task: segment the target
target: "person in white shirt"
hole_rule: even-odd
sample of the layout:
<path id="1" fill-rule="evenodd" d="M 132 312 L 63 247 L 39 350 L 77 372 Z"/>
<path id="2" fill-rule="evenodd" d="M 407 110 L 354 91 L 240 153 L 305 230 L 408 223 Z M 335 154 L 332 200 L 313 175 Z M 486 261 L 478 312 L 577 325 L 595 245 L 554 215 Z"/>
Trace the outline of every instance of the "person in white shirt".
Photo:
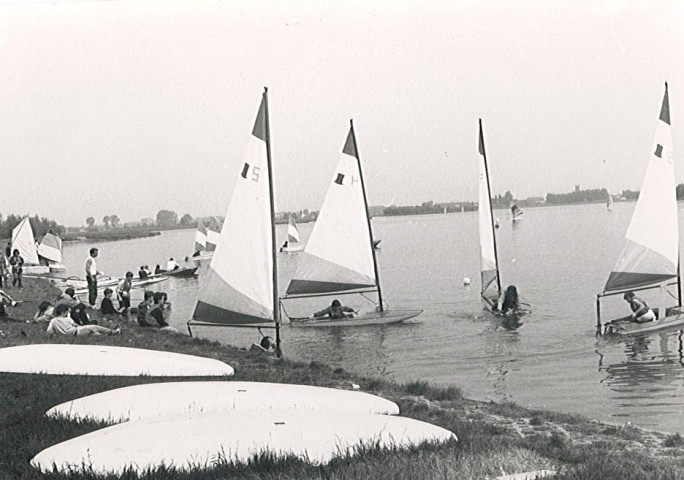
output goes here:
<path id="1" fill-rule="evenodd" d="M 69 307 L 65 304 L 58 304 L 54 309 L 55 317 L 51 320 L 46 330 L 48 334 L 57 334 L 77 336 L 107 334 L 118 334 L 122 331 L 118 325 L 116 329 L 111 329 L 94 324 L 79 326 L 69 315 Z"/>
<path id="2" fill-rule="evenodd" d="M 166 271 L 172 271 L 177 269 L 181 267 L 180 266 L 177 262 L 175 262 L 174 258 L 169 258 L 171 259 L 167 262 Z"/>
<path id="3" fill-rule="evenodd" d="M 85 264 L 85 272 L 88 285 L 88 291 L 89 293 L 88 298 L 90 306 L 95 307 L 96 303 L 98 291 L 97 290 L 97 276 L 103 274 L 99 270 L 98 272 L 95 260 L 99 253 L 97 248 L 91 248 L 89 252 L 89 256 Z"/>

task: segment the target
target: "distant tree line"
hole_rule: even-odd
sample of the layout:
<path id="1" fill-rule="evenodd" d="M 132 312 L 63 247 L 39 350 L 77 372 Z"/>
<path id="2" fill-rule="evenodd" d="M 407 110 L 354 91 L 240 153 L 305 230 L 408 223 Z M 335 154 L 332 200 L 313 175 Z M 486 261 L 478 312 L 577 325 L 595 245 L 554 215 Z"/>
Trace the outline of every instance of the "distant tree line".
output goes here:
<path id="1" fill-rule="evenodd" d="M 594 203 L 607 201 L 608 197 L 608 193 L 605 188 L 599 189 L 582 190 L 577 188 L 573 192 L 558 194 L 554 194 L 548 193 L 546 197 L 546 203 L 550 205 L 559 204 L 581 203 L 590 202 Z"/>
<path id="2" fill-rule="evenodd" d="M 38 241 L 51 229 L 58 234 L 63 234 L 65 231 L 65 227 L 50 219 L 35 215 L 29 218 L 29 221 L 35 237 Z M 0 238 L 7 239 L 11 238 L 12 231 L 22 220 L 24 216 L 10 214 L 5 217 L 0 213 Z"/>

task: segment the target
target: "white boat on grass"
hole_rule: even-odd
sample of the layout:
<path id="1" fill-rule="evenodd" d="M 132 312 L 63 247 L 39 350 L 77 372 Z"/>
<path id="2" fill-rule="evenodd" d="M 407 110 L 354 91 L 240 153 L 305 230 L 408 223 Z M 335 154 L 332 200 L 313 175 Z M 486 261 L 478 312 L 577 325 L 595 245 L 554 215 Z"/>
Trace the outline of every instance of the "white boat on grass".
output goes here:
<path id="1" fill-rule="evenodd" d="M 11 251 L 18 250 L 25 263 L 22 268 L 25 275 L 40 275 L 49 273 L 49 267 L 46 265 L 41 265 L 38 255 L 34 234 L 27 215 L 12 231 Z"/>
<path id="2" fill-rule="evenodd" d="M 626 235 L 626 241 L 617 263 L 610 275 L 602 292 L 597 295 L 597 333 L 639 334 L 684 324 L 684 313 L 681 308 L 681 282 L 679 262 L 679 242 L 675 171 L 672 147 L 672 137 L 669 108 L 668 87 L 666 83 L 653 146 L 640 193 Z M 657 289 L 657 308 L 652 308 L 659 316 L 654 322 L 636 323 L 630 316 L 614 320 L 603 325 L 601 319 L 601 299 L 608 296 L 624 294 L 629 291 L 642 291 Z M 667 287 L 677 285 L 677 295 L 671 295 Z M 671 306 L 672 298 L 677 299 L 677 305 Z"/>
<path id="3" fill-rule="evenodd" d="M 337 295 L 353 293 L 377 293 L 377 305 L 368 313 L 354 314 L 353 318 L 340 318 L 290 317 L 290 326 L 313 327 L 354 326 L 396 323 L 419 315 L 423 310 L 388 311 L 384 303 L 380 286 L 373 239 L 361 166 L 352 122 L 341 155 L 316 222 L 303 253 L 300 257 L 297 269 L 287 289 L 286 299 Z M 343 218 L 344 228 L 339 227 Z"/>
<path id="4" fill-rule="evenodd" d="M 67 267 L 62 264 L 62 239 L 50 229 L 45 235 L 37 247 L 37 254 L 48 262 L 50 272 L 55 273 L 65 272 Z"/>
<path id="5" fill-rule="evenodd" d="M 207 272 L 203 277 L 201 289 L 192 318 L 187 324 L 191 335 L 193 326 L 275 328 L 277 352 L 280 353 L 280 322 L 278 305 L 277 270 L 275 240 L 274 204 L 271 166 L 267 92 L 264 92 L 243 164 L 236 182 L 225 218 L 223 229 Z"/>

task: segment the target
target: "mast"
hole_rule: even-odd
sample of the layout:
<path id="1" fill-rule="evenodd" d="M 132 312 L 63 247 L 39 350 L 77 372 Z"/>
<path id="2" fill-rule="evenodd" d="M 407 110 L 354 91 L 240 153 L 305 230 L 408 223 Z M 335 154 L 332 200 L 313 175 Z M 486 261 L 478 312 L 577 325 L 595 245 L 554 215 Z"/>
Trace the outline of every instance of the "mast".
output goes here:
<path id="1" fill-rule="evenodd" d="M 273 313 L 275 325 L 276 341 L 276 353 L 278 357 L 282 356 L 280 332 L 280 315 L 278 285 L 278 277 L 276 247 L 275 224 L 275 212 L 272 165 L 270 138 L 270 128 L 268 104 L 267 87 L 264 87 L 263 97 L 264 101 L 266 149 L 267 155 L 267 166 L 269 182 L 269 198 L 270 206 L 271 236 L 272 274 L 273 296 Z"/>
<path id="2" fill-rule="evenodd" d="M 350 126 L 353 144 L 356 155 L 364 202 L 370 242 L 369 246 L 372 254 L 374 271 L 378 296 L 379 307 L 380 311 L 384 311 L 384 307 L 381 289 L 375 249 L 370 217 L 368 210 L 368 204 L 367 197 L 361 164 L 359 152 L 354 132 L 353 119 L 350 119 Z"/>
<path id="3" fill-rule="evenodd" d="M 501 292 L 501 288 L 499 268 L 495 228 L 491 203 L 491 194 L 488 167 L 483 133 L 482 120 L 479 118 L 479 145 L 483 158 L 485 170 L 485 177 L 487 189 L 487 195 L 490 200 L 489 203 L 491 228 L 492 232 L 494 255 L 496 266 L 496 283 L 499 295 Z"/>

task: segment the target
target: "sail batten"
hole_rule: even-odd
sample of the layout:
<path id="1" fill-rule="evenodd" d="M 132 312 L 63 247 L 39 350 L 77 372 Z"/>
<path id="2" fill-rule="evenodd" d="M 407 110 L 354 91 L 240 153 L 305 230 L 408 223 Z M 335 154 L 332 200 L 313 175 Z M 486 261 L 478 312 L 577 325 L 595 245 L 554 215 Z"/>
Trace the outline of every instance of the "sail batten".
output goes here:
<path id="1" fill-rule="evenodd" d="M 501 292 L 496 244 L 495 229 L 491 203 L 491 193 L 489 179 L 482 124 L 480 119 L 479 142 L 479 155 L 480 159 L 479 166 L 478 222 L 480 243 L 481 296 L 486 299 L 497 298 Z"/>
<path id="2" fill-rule="evenodd" d="M 216 247 L 192 319 L 205 324 L 241 325 L 275 323 L 276 316 L 274 304 L 273 219 L 271 201 L 270 173 L 269 169 L 267 96 L 264 92 L 243 164 L 239 167 L 239 173 L 228 208 L 220 235 L 215 241 Z M 211 224 L 208 233 L 212 231 Z"/>
<path id="3" fill-rule="evenodd" d="M 679 239 L 674 161 L 672 154 L 672 138 L 670 121 L 667 85 L 661 107 L 652 148 L 642 187 L 625 237 L 626 241 L 617 262 L 604 287 L 604 293 L 634 288 L 654 286 L 678 276 Z"/>
<path id="4" fill-rule="evenodd" d="M 352 126 L 348 134 L 337 166 L 330 183 L 329 188 L 297 269 L 287 290 L 287 294 L 317 293 L 326 294 L 369 286 L 374 286 L 378 284 L 373 255 L 371 235 L 367 215 L 367 209 L 357 149 L 354 139 Z M 332 285 L 339 287 L 339 290 L 329 290 Z"/>

